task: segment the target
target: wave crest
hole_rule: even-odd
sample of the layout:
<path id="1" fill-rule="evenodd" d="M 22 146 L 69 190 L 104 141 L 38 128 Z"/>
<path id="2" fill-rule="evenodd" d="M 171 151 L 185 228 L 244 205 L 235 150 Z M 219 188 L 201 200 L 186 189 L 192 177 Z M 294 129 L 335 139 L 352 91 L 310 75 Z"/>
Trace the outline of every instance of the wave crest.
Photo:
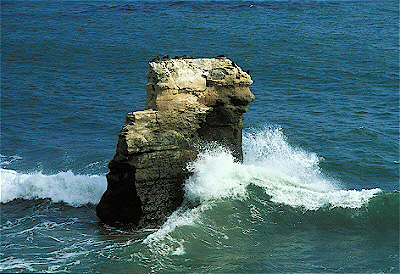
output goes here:
<path id="1" fill-rule="evenodd" d="M 244 134 L 243 144 L 244 152 L 244 164 L 237 163 L 229 151 L 221 147 L 203 151 L 193 163 L 189 164 L 188 169 L 194 174 L 186 181 L 185 188 L 186 198 L 193 203 L 202 203 L 209 200 L 232 197 L 239 198 L 246 198 L 248 194 L 246 188 L 250 185 L 255 185 L 264 189 L 265 193 L 270 196 L 271 201 L 297 207 L 303 207 L 308 210 L 316 210 L 322 206 L 359 208 L 381 189 L 359 190 L 343 190 L 338 182 L 324 176 L 319 167 L 319 158 L 316 154 L 293 147 L 287 141 L 280 129 L 269 128 L 263 131 Z"/>
<path id="2" fill-rule="evenodd" d="M 73 206 L 81 206 L 89 203 L 93 204 L 97 204 L 105 190 L 107 185 L 105 176 L 93 175 L 76 175 L 71 171 L 63 172 L 53 175 L 45 175 L 40 172 L 29 174 L 23 174 L 12 170 L 4 169 L 0 169 L 1 179 L 1 203 L 6 203 L 18 198 L 23 199 L 50 199 L 54 202 L 63 202 Z"/>
<path id="3" fill-rule="evenodd" d="M 362 209 L 375 194 L 380 193 L 381 189 L 345 190 L 340 183 L 324 176 L 319 167 L 319 157 L 314 153 L 308 152 L 290 145 L 280 129 L 274 128 L 269 128 L 263 131 L 243 134 L 244 163 L 236 162 L 230 151 L 222 147 L 215 147 L 207 149 L 200 153 L 195 161 L 188 165 L 188 169 L 192 172 L 192 176 L 184 183 L 185 201 L 183 206 L 172 214 L 161 228 L 147 237 L 144 243 L 148 245 L 157 253 L 168 251 L 172 254 L 178 249 L 184 252 L 183 242 L 170 236 L 177 227 L 192 226 L 201 226 L 203 216 L 210 211 L 215 212 L 222 209 L 217 206 L 234 199 L 242 200 L 256 210 L 264 211 L 264 209 L 258 208 L 256 200 L 267 201 L 307 211 L 311 215 L 318 214 L 319 210 L 326 211 L 335 208 L 342 210 Z M 194 208 L 187 205 L 199 205 Z M 245 210 L 238 207 L 238 211 Z M 255 186 L 258 191 L 253 191 Z"/>

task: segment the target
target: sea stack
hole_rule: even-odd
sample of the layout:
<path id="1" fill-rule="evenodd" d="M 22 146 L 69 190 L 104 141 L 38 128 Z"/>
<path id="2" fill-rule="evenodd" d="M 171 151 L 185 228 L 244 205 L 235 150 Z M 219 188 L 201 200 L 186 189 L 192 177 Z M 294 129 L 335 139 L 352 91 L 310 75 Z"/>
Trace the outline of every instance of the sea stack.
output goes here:
<path id="1" fill-rule="evenodd" d="M 108 187 L 96 209 L 98 217 L 105 223 L 113 225 L 120 224 L 129 224 L 139 228 L 153 228 L 161 225 L 172 212 L 180 206 L 184 198 L 183 185 L 190 174 L 186 169 L 187 162 L 194 161 L 203 143 L 216 142 L 229 148 L 238 161 L 242 161 L 242 139 L 243 117 L 254 97 L 249 88 L 252 83 L 250 76 L 230 60 L 224 57 L 195 59 L 189 58 L 159 59 L 149 62 L 150 67 L 147 76 L 146 110 L 128 113 L 126 117 L 126 122 L 119 135 L 116 154 L 109 164 L 110 171 L 107 175 Z"/>

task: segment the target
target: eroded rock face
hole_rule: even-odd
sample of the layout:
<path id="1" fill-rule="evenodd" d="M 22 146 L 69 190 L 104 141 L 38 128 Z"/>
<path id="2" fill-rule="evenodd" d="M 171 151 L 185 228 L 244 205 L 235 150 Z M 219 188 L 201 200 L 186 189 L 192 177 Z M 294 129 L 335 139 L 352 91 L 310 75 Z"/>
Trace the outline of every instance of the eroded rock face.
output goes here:
<path id="1" fill-rule="evenodd" d="M 251 77 L 227 58 L 212 58 L 210 59 L 174 59 L 150 62 L 150 69 L 147 75 L 147 85 L 146 110 L 127 114 L 126 121 L 119 136 L 116 154 L 109 164 L 110 172 L 107 176 L 108 187 L 97 207 L 97 215 L 103 222 L 111 224 L 122 223 L 132 224 L 139 228 L 160 226 L 172 212 L 182 203 L 184 194 L 182 188 L 184 181 L 189 175 L 185 168 L 188 162 L 194 160 L 198 152 L 199 144 L 206 141 L 216 141 L 230 148 L 237 159 L 242 160 L 242 114 L 246 112 L 254 97 L 249 88 L 252 83 Z"/>

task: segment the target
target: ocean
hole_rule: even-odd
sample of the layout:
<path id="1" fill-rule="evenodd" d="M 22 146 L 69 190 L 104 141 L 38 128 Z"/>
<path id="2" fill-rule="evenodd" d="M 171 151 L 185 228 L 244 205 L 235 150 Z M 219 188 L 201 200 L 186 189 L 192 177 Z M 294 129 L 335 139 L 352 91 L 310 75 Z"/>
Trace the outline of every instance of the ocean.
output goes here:
<path id="1" fill-rule="evenodd" d="M 0 272 L 139 273 L 272 273 L 316 273 L 399 273 L 399 3 L 395 0 L 281 0 L 255 1 L 133 1 L 1 0 L 1 233 Z M 142 230 L 116 228 L 100 223 L 94 210 L 106 187 L 107 164 L 114 156 L 119 133 L 127 113 L 144 109 L 146 76 L 149 61 L 157 56 L 180 56 L 186 54 L 193 57 L 212 57 L 223 54 L 250 73 L 254 82 L 251 89 L 256 98 L 245 115 L 243 138 L 244 162 L 236 163 L 230 152 L 221 147 L 205 149 L 187 168 L 194 173 L 185 183 L 185 201 L 199 203 L 197 208 L 179 207 L 161 228 Z"/>

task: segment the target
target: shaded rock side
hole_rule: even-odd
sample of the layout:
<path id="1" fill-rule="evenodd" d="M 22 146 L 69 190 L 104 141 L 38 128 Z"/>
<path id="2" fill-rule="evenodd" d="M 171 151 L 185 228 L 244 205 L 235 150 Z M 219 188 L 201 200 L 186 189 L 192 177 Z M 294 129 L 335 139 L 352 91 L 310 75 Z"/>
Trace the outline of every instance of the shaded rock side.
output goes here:
<path id="1" fill-rule="evenodd" d="M 108 187 L 97 207 L 97 215 L 103 222 L 114 225 L 118 223 L 131 224 L 139 228 L 156 227 L 162 224 L 166 219 L 183 201 L 183 184 L 189 174 L 185 168 L 187 163 L 195 159 L 203 142 L 215 141 L 230 148 L 238 160 L 242 160 L 242 140 L 243 116 L 254 97 L 249 88 L 252 83 L 251 77 L 230 60 L 226 58 L 196 59 L 183 59 L 157 60 L 149 63 L 150 67 L 147 77 L 146 110 L 127 114 L 126 121 L 119 136 L 116 154 L 109 164 L 110 171 L 107 175 Z"/>

